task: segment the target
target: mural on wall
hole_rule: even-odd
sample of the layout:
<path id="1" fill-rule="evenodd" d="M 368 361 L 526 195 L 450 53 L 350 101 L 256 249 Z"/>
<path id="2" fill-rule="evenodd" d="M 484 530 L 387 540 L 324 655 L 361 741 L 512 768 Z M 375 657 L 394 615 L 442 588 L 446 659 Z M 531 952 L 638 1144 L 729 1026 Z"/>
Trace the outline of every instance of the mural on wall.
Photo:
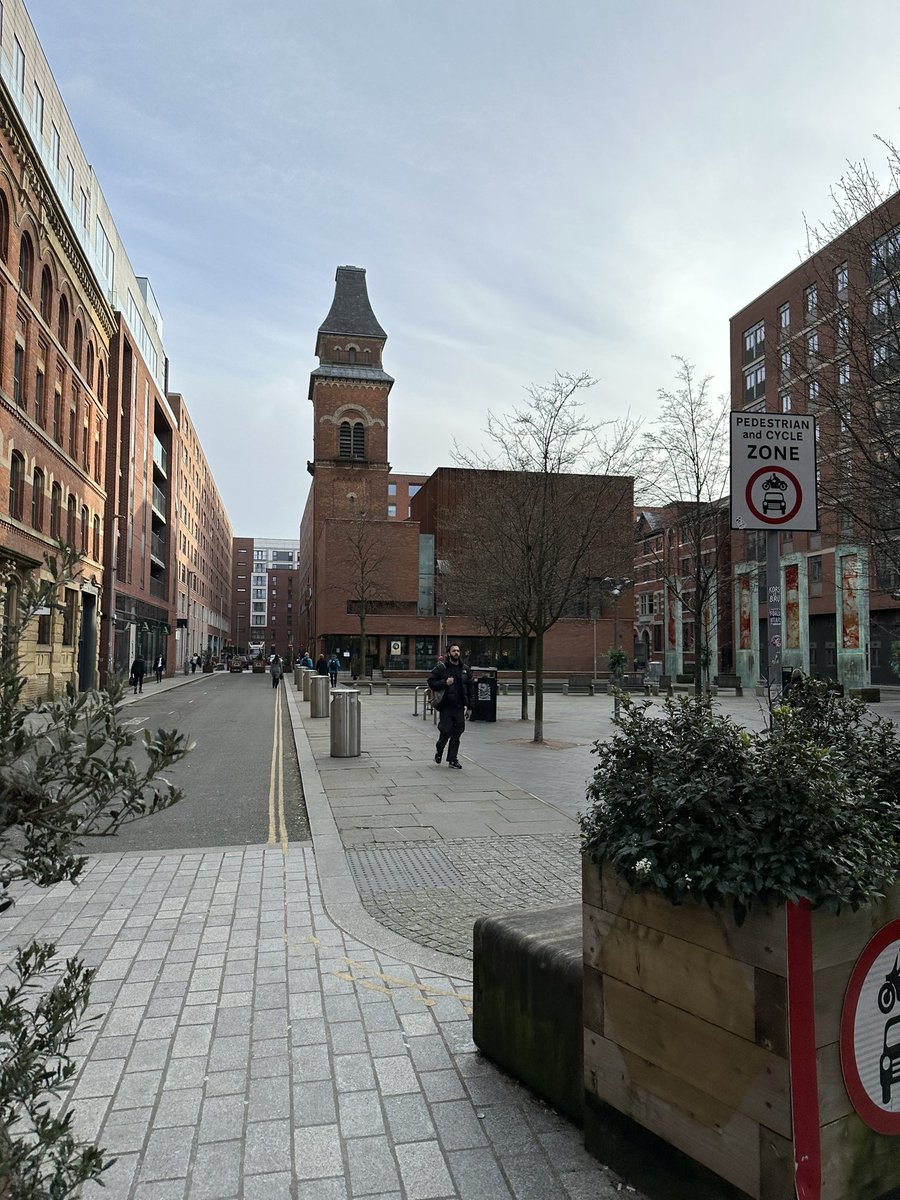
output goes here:
<path id="1" fill-rule="evenodd" d="M 752 604 L 751 579 L 749 575 L 741 575 L 739 582 L 739 650 L 752 650 Z"/>
<path id="2" fill-rule="evenodd" d="M 858 596 L 858 557 L 854 554 L 841 557 L 841 606 L 842 628 L 842 648 L 847 649 L 860 649 L 860 630 Z"/>
<path id="3" fill-rule="evenodd" d="M 800 617 L 799 578 L 799 566 L 795 563 L 786 565 L 784 574 L 785 582 L 785 603 L 784 607 L 785 647 L 791 649 L 799 649 L 801 645 Z"/>

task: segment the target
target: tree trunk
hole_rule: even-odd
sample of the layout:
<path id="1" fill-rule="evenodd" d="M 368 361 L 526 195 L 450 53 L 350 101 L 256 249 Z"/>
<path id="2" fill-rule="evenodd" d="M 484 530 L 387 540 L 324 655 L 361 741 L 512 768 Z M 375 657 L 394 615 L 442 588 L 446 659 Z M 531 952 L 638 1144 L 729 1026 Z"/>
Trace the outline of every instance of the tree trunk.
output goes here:
<path id="1" fill-rule="evenodd" d="M 533 742 L 543 744 L 543 630 L 537 629 L 535 635 L 536 652 L 535 663 L 535 713 Z"/>
<path id="2" fill-rule="evenodd" d="M 366 676 L 366 644 L 365 621 L 365 614 L 361 612 L 359 618 L 359 651 L 358 655 L 359 669 L 359 677 L 364 679 Z"/>
<path id="3" fill-rule="evenodd" d="M 529 718 L 528 689 L 527 636 L 523 635 L 520 639 L 520 666 L 521 688 L 521 702 L 520 719 L 526 722 Z"/>

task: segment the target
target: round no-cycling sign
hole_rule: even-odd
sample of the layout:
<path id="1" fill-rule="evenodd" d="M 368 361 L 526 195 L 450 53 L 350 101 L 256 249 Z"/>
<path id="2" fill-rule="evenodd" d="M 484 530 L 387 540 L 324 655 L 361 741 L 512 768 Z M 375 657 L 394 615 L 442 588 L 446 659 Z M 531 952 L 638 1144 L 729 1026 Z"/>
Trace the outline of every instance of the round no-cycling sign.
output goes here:
<path id="1" fill-rule="evenodd" d="M 840 1051 L 843 1078 L 854 1109 L 869 1127 L 882 1134 L 900 1134 L 900 920 L 894 920 L 882 928 L 867 944 L 854 967 L 845 997 L 841 1018 Z"/>

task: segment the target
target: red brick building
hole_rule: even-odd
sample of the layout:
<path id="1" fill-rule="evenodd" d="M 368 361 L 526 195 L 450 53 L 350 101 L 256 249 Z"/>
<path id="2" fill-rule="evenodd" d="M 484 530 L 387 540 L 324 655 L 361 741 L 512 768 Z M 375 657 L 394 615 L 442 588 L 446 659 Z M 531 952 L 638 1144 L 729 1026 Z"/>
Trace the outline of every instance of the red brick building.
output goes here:
<path id="1" fill-rule="evenodd" d="M 291 663 L 307 645 L 301 629 L 306 615 L 297 562 L 299 543 L 294 539 L 234 538 L 232 560 L 232 644 L 238 653 L 252 655 L 277 653 Z"/>
<path id="2" fill-rule="evenodd" d="M 362 268 L 338 267 L 333 303 L 318 333 L 316 348 L 319 365 L 311 374 L 309 397 L 313 407 L 313 455 L 307 467 L 313 479 L 300 529 L 299 584 L 305 600 L 300 640 L 309 642 L 310 653 L 338 654 L 346 665 L 357 664 L 362 617 L 366 636 L 362 669 L 427 671 L 433 664 L 445 633 L 459 640 L 471 659 L 488 658 L 488 633 L 463 611 L 446 614 L 440 591 L 441 548 L 450 543 L 452 523 L 447 517 L 467 473 L 442 469 L 431 476 L 394 474 L 388 460 L 388 402 L 393 380 L 383 369 L 382 355 L 387 336 L 373 313 Z M 586 599 L 548 633 L 545 644 L 545 669 L 552 672 L 588 672 L 610 646 L 616 619 L 630 632 L 633 617 L 630 594 L 619 602 L 618 619 L 612 605 L 592 604 Z M 632 480 L 614 481 L 620 520 L 617 535 L 622 546 L 629 542 L 632 518 Z M 500 647 L 500 665 L 515 667 L 521 649 L 513 638 Z"/>

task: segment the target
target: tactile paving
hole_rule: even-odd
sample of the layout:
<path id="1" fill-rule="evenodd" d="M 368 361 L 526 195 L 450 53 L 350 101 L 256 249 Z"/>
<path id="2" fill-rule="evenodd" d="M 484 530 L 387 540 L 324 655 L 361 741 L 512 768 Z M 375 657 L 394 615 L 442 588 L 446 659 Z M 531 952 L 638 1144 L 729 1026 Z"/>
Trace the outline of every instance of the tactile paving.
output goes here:
<path id="1" fill-rule="evenodd" d="M 346 850 L 346 857 L 358 890 L 362 893 L 372 893 L 437 888 L 461 888 L 465 880 L 438 847 L 415 846 L 400 848 L 380 848 L 368 850 Z"/>

